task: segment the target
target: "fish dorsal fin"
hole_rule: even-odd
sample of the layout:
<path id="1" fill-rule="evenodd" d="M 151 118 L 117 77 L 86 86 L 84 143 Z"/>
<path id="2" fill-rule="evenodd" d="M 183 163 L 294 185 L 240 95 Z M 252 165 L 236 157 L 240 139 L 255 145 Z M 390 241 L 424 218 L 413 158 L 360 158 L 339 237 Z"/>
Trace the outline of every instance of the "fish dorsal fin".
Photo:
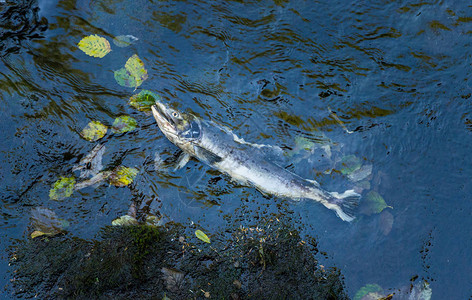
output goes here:
<path id="1" fill-rule="evenodd" d="M 206 149 L 199 146 L 194 146 L 195 151 L 196 155 L 198 158 L 203 160 L 207 163 L 211 165 L 222 161 L 222 159 L 221 157 Z"/>

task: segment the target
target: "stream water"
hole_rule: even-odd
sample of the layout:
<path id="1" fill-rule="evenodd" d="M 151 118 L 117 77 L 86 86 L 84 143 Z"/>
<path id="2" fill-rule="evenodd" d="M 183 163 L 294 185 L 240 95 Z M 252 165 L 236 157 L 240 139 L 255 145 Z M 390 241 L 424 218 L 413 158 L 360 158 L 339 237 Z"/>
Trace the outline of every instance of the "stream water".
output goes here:
<path id="1" fill-rule="evenodd" d="M 0 1 L 0 160 L 0 258 L 2 298 L 11 297 L 8 248 L 15 239 L 29 239 L 31 210 L 35 207 L 46 207 L 70 222 L 69 231 L 82 238 L 93 238 L 99 229 L 128 211 L 133 202 L 140 202 L 150 214 L 160 212 L 167 219 L 187 225 L 195 223 L 210 234 L 224 224 L 224 217 L 243 207 L 256 211 L 275 211 L 279 203 L 288 203 L 296 222 L 303 227 L 303 234 L 317 238 L 319 248 L 326 252 L 319 260 L 342 270 L 350 297 L 365 284 L 377 284 L 388 291 L 409 285 L 413 277 L 430 283 L 433 299 L 466 299 L 472 296 L 472 200 L 472 158 L 469 151 L 472 140 L 471 56 L 472 42 L 472 8 L 467 1 L 333 1 L 271 0 L 249 1 L 66 0 L 12 1 Z M 240 185 L 194 159 L 181 169 L 173 171 L 172 164 L 179 152 L 160 132 L 152 116 L 129 105 L 128 98 L 144 89 L 160 95 L 167 102 L 227 127 L 249 142 L 282 146 L 284 166 L 303 177 L 317 180 L 327 190 L 340 192 L 352 188 L 362 189 L 363 199 L 373 190 L 390 206 L 374 213 L 359 212 L 354 222 L 343 222 L 331 211 L 312 201 L 295 201 L 264 196 L 253 188 Z M 106 184 L 81 189 L 60 202 L 48 198 L 52 184 L 61 177 L 74 175 L 73 168 L 98 143 L 107 146 L 102 160 L 105 167 L 124 165 L 138 169 L 139 173 L 130 187 L 119 188 Z M 98 142 L 84 140 L 79 133 L 93 119 L 111 127 L 115 118 L 122 115 L 130 116 L 137 120 L 138 129 L 124 134 L 108 134 Z M 137 89 L 120 86 L 113 75 L 135 53 L 143 62 L 149 76 Z M 110 42 L 112 51 L 102 58 L 89 57 L 76 46 L 82 38 L 93 34 L 104 37 Z M 351 180 L 341 172 L 344 157 L 356 158 L 372 170 L 362 183 Z M 121 48 L 112 43 L 113 37 L 129 34 L 139 39 L 131 45 Z M 332 173 L 324 172 L 326 155 L 330 163 L 338 163 Z"/>

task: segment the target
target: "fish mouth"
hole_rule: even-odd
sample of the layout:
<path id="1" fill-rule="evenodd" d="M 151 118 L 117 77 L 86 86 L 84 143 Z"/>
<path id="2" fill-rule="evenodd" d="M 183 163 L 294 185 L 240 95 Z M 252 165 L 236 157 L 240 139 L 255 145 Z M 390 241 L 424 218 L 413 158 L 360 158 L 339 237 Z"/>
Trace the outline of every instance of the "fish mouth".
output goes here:
<path id="1" fill-rule="evenodd" d="M 170 116 L 168 115 L 166 106 L 160 102 L 156 102 L 155 104 L 151 106 L 152 112 L 155 119 L 158 125 L 161 129 L 163 131 L 166 133 L 171 133 L 169 134 L 177 135 L 173 122 Z"/>

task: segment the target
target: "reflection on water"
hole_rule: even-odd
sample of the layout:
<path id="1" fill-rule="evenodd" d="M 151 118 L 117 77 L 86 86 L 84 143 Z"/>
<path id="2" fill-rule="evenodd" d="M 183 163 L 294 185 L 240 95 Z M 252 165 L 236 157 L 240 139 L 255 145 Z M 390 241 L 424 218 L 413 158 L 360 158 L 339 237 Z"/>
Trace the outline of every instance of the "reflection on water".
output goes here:
<path id="1" fill-rule="evenodd" d="M 318 237 L 319 247 L 329 255 L 319 260 L 341 268 L 350 296 L 367 283 L 375 283 L 387 290 L 404 286 L 412 277 L 430 281 L 434 297 L 463 299 L 472 294 L 468 275 L 471 264 L 466 254 L 472 247 L 468 231 L 472 206 L 468 200 L 472 187 L 469 180 L 471 160 L 468 150 L 471 140 L 469 38 L 472 31 L 471 12 L 466 4 L 451 1 L 415 3 L 411 1 L 370 3 L 286 1 L 217 2 L 211 1 L 88 1 L 84 0 L 0 2 L 0 113 L 3 136 L 0 145 L 2 216 L 2 250 L 11 240 L 27 234 L 31 207 L 46 207 L 71 223 L 68 230 L 83 238 L 93 238 L 99 229 L 127 212 L 133 202 L 140 214 L 163 214 L 167 219 L 187 225 L 197 223 L 211 233 L 224 224 L 224 218 L 240 208 L 269 213 L 283 203 L 293 208 L 294 222 L 303 226 L 305 235 Z M 235 183 L 225 176 L 193 159 L 181 170 L 173 170 L 179 152 L 160 132 L 151 116 L 130 106 L 127 99 L 144 89 L 152 91 L 177 107 L 228 127 L 247 141 L 280 146 L 284 150 L 283 165 L 306 178 L 315 178 L 328 190 L 344 190 L 351 187 L 362 188 L 364 196 L 374 190 L 391 208 L 366 207 L 355 222 L 347 225 L 316 203 L 305 201 L 300 203 L 266 197 L 255 190 Z M 123 165 L 139 169 L 139 174 L 129 187 L 119 188 L 105 184 L 77 190 L 66 200 L 50 201 L 50 187 L 59 177 L 74 175 L 73 167 L 97 145 L 81 138 L 79 133 L 93 119 L 110 127 L 120 115 L 128 115 L 137 120 L 137 130 L 122 134 L 108 134 L 98 142 L 106 146 L 102 162 L 105 171 Z M 124 49 L 112 45 L 112 51 L 101 59 L 88 57 L 76 45 L 84 37 L 94 33 L 112 41 L 115 36 L 131 34 L 140 40 Z M 134 53 L 142 59 L 150 77 L 135 91 L 117 84 L 113 76 Z M 4 259 L 0 267 L 4 272 L 7 267 Z"/>

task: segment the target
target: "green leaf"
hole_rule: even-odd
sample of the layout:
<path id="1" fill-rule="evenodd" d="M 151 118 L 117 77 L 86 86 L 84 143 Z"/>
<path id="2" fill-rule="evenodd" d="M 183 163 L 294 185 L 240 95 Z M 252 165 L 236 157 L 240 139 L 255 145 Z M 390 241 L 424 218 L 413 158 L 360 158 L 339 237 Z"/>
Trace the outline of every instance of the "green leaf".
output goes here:
<path id="1" fill-rule="evenodd" d="M 382 287 L 376 284 L 368 284 L 366 285 L 357 291 L 353 299 L 354 300 L 360 300 L 367 295 L 371 293 L 382 293 L 383 291 Z"/>
<path id="2" fill-rule="evenodd" d="M 295 140 L 295 147 L 298 149 L 302 149 L 308 151 L 312 151 L 315 147 L 315 143 L 307 138 L 302 136 L 296 136 L 294 142 Z"/>
<path id="3" fill-rule="evenodd" d="M 129 46 L 138 40 L 139 39 L 131 35 L 119 35 L 121 36 L 116 36 L 113 40 L 113 42 L 116 46 L 121 47 L 125 47 Z"/>
<path id="4" fill-rule="evenodd" d="M 136 88 L 142 84 L 142 82 L 148 78 L 147 70 L 144 68 L 144 64 L 140 58 L 139 59 L 138 55 L 134 54 L 133 56 L 128 59 L 125 65 L 125 69 L 128 71 L 131 76 L 135 78 L 136 82 Z"/>
<path id="5" fill-rule="evenodd" d="M 146 216 L 145 223 L 146 225 L 153 226 L 161 226 L 163 223 L 162 217 L 155 216 L 153 215 L 149 215 L 151 216 Z"/>
<path id="6" fill-rule="evenodd" d="M 115 226 L 123 226 L 138 225 L 138 221 L 135 218 L 128 215 L 124 215 L 112 221 L 112 225 Z"/>
<path id="7" fill-rule="evenodd" d="M 53 184 L 53 188 L 50 190 L 49 195 L 50 199 L 55 200 L 62 200 L 68 197 L 73 193 L 75 184 L 76 182 L 74 177 L 62 177 Z"/>
<path id="8" fill-rule="evenodd" d="M 123 133 L 134 130 L 135 129 L 137 125 L 137 121 L 133 118 L 129 116 L 124 115 L 116 118 L 112 126 L 112 132 L 115 133 Z"/>
<path id="9" fill-rule="evenodd" d="M 196 230 L 195 233 L 196 237 L 203 241 L 207 243 L 210 243 L 210 239 L 209 238 L 205 233 L 200 230 Z"/>
<path id="10" fill-rule="evenodd" d="M 134 77 L 130 74 L 129 73 L 125 68 L 122 68 L 114 72 L 114 77 L 118 84 L 122 86 L 129 87 L 135 87 L 136 85 L 136 81 Z"/>
<path id="11" fill-rule="evenodd" d="M 362 214 L 368 215 L 377 214 L 381 212 L 386 208 L 388 207 L 393 208 L 390 206 L 388 206 L 382 196 L 375 191 L 371 191 L 366 195 L 361 203 L 359 210 Z"/>
<path id="12" fill-rule="evenodd" d="M 343 175 L 348 175 L 361 168 L 362 164 L 361 160 L 357 157 L 354 155 L 350 155 L 342 158 L 341 162 L 342 166 L 341 170 L 340 170 Z"/>
<path id="13" fill-rule="evenodd" d="M 78 44 L 79 49 L 89 56 L 101 58 L 108 54 L 111 50 L 110 44 L 107 39 L 104 38 L 97 35 L 91 35 L 83 38 Z"/>
<path id="14" fill-rule="evenodd" d="M 85 139 L 89 141 L 96 141 L 100 139 L 105 135 L 107 131 L 107 127 L 100 122 L 98 121 L 92 121 L 87 124 L 87 126 L 81 131 L 80 135 Z"/>
<path id="15" fill-rule="evenodd" d="M 144 64 L 140 58 L 135 54 L 126 61 L 125 67 L 118 70 L 114 72 L 114 75 L 116 82 L 122 86 L 129 87 L 134 87 L 136 88 L 142 84 L 144 80 L 148 78 L 147 70 L 144 68 Z"/>
<path id="16" fill-rule="evenodd" d="M 138 94 L 136 94 L 130 97 L 130 99 L 129 104 L 135 108 L 140 111 L 147 111 L 151 110 L 151 106 L 155 104 L 157 100 L 158 102 L 162 101 L 160 96 L 148 90 L 143 90 Z"/>
<path id="17" fill-rule="evenodd" d="M 34 231 L 33 231 L 30 236 L 31 236 L 32 240 L 33 239 L 37 237 L 45 235 L 45 233 L 40 231 L 36 231 L 38 230 Z"/>
<path id="18" fill-rule="evenodd" d="M 129 185 L 134 179 L 138 173 L 138 170 L 134 168 L 130 168 L 122 166 L 118 166 L 109 177 L 109 180 L 111 184 L 117 186 L 117 187 L 121 187 Z"/>

